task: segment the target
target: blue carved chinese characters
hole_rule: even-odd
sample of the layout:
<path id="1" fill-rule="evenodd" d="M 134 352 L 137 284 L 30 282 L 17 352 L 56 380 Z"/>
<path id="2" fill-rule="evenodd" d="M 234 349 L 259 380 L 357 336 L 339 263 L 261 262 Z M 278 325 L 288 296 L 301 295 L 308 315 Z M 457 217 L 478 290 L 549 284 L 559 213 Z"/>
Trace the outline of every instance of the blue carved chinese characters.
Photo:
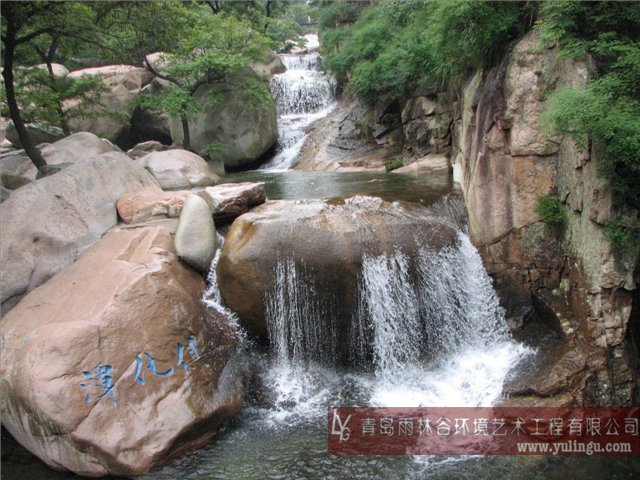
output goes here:
<path id="1" fill-rule="evenodd" d="M 117 404 L 114 390 L 113 379 L 111 375 L 113 368 L 111 365 L 99 364 L 94 368 L 93 372 L 87 371 L 83 371 L 82 374 L 86 377 L 86 381 L 79 386 L 86 391 L 85 400 L 86 403 L 92 403 L 94 396 L 96 402 L 106 396 L 110 397 L 114 405 Z M 96 391 L 103 392 L 98 395 L 94 393 Z"/>
<path id="2" fill-rule="evenodd" d="M 151 371 L 155 375 L 162 377 L 166 377 L 173 374 L 173 367 L 163 372 L 159 372 L 156 368 L 154 358 L 148 353 L 144 352 L 143 354 L 147 360 L 147 369 Z M 137 382 L 141 385 L 145 385 L 145 381 L 142 373 L 142 369 L 143 361 L 139 354 L 136 358 L 136 372 L 135 374 L 134 383 Z"/>
<path id="3" fill-rule="evenodd" d="M 86 379 L 79 385 L 85 391 L 85 402 L 88 403 L 96 402 L 107 396 L 111 398 L 113 406 L 117 404 L 115 392 L 115 386 L 112 375 L 113 369 L 112 365 L 99 363 L 92 371 L 83 371 L 82 374 Z M 156 365 L 156 361 L 152 355 L 146 352 L 143 352 L 135 357 L 136 368 L 132 385 L 138 384 L 144 386 L 145 382 L 144 375 L 147 369 L 154 375 L 160 377 L 167 377 L 172 376 L 175 372 L 172 366 L 161 372 Z M 199 359 L 202 355 L 197 346 L 195 337 L 190 337 L 187 341 L 186 346 L 178 341 L 177 346 L 177 365 L 183 369 L 187 374 L 189 371 L 189 365 Z M 189 363 L 186 359 L 187 355 L 192 359 Z"/>

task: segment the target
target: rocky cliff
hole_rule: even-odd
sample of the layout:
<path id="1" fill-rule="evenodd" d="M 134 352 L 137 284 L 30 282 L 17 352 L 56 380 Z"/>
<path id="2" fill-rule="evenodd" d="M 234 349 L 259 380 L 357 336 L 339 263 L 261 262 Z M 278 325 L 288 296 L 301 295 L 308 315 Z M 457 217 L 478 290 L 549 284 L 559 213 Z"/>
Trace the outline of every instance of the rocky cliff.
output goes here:
<path id="1" fill-rule="evenodd" d="M 594 68 L 589 59 L 575 61 L 560 57 L 557 48 L 542 49 L 536 32 L 531 32 L 510 49 L 498 66 L 473 74 L 463 86 L 444 92 L 424 87 L 402 102 L 381 102 L 369 109 L 356 102 L 334 119 L 334 129 L 320 142 L 309 142 L 316 164 L 332 153 L 332 146 L 346 143 L 350 152 L 376 145 L 390 158 L 402 156 L 405 164 L 419 162 L 436 154 L 448 157 L 467 204 L 471 239 L 479 249 L 513 325 L 520 326 L 542 316 L 563 337 L 564 353 L 527 385 L 510 392 L 535 402 L 544 398 L 565 403 L 610 405 L 631 403 L 638 396 L 637 369 L 637 349 L 640 326 L 637 256 L 613 251 L 603 227 L 616 216 L 611 190 L 601 170 L 602 160 L 592 148 L 580 152 L 570 138 L 554 135 L 540 121 L 548 94 L 563 86 L 585 87 Z M 553 227 L 543 222 L 535 210 L 538 199 L 547 194 L 557 195 L 568 216 L 564 226 Z M 310 168 L 303 151 L 304 169 L 320 169 L 321 164 Z M 369 167 L 379 167 L 380 161 L 367 163 Z"/>
<path id="2" fill-rule="evenodd" d="M 469 214 L 471 234 L 510 314 L 514 317 L 533 304 L 544 310 L 547 305 L 572 351 L 571 369 L 559 362 L 543 375 L 557 378 L 556 384 L 546 389 L 530 386 L 525 393 L 544 397 L 554 394 L 569 393 L 577 403 L 610 405 L 630 403 L 637 394 L 637 386 L 634 331 L 638 328 L 638 304 L 634 303 L 636 256 L 622 256 L 614 251 L 604 233 L 604 226 L 614 215 L 611 190 L 601 172 L 601 160 L 593 150 L 579 151 L 571 139 L 551 135 L 539 121 L 547 94 L 563 85 L 582 87 L 588 81 L 591 67 L 588 60 L 579 62 L 560 58 L 554 49 L 541 50 L 536 33 L 531 33 L 518 43 L 500 65 L 488 71 L 477 72 L 460 91 L 452 137 L 453 173 L 463 189 Z M 558 195 L 568 215 L 565 227 L 554 228 L 542 222 L 534 210 L 538 197 L 550 193 Z"/>

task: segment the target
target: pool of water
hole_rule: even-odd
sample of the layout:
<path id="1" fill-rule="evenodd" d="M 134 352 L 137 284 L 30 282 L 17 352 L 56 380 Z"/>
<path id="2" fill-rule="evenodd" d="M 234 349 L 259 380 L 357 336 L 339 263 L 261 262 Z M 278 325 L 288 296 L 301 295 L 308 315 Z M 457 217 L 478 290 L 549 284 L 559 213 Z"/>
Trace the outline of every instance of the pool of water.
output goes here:
<path id="1" fill-rule="evenodd" d="M 556 480 L 575 479 L 585 480 L 620 479 L 637 479 L 640 468 L 640 458 L 582 457 L 496 456 L 474 457 L 438 457 L 328 456 L 326 421 L 317 421 L 276 427 L 264 424 L 261 412 L 247 408 L 235 424 L 230 426 L 207 447 L 183 458 L 162 470 L 148 475 L 145 479 L 170 480 L 174 479 L 197 480 L 253 480 L 272 479 L 287 480 L 310 479 L 361 479 L 366 480 L 417 479 L 489 479 Z"/>
<path id="2" fill-rule="evenodd" d="M 252 171 L 226 175 L 221 183 L 248 182 L 264 181 L 267 197 L 274 200 L 281 199 L 331 199 L 342 198 L 360 194 L 376 196 L 389 201 L 402 200 L 430 204 L 452 191 L 461 193 L 449 174 L 420 175 L 380 172 L 306 172 L 289 170 L 281 172 L 272 172 Z"/>
<path id="3" fill-rule="evenodd" d="M 399 393 L 394 388 L 382 389 L 373 373 L 339 371 L 319 365 L 278 366 L 268 354 L 253 352 L 253 365 L 260 380 L 251 391 L 245 406 L 238 416 L 220 432 L 209 445 L 141 478 L 145 480 L 230 480 L 275 479 L 287 480 L 310 479 L 466 479 L 502 478 L 530 480 L 567 479 L 640 479 L 640 458 L 588 457 L 487 456 L 481 457 L 405 456 L 330 456 L 327 452 L 327 407 L 334 405 L 364 405 L 383 402 Z M 314 173 L 286 171 L 282 172 L 247 172 L 225 176 L 223 182 L 264 181 L 269 199 L 318 199 L 335 200 L 359 194 L 376 196 L 391 201 L 402 200 L 431 205 L 446 195 L 461 195 L 449 175 L 413 175 L 373 172 Z M 477 389 L 494 397 L 499 390 L 492 383 L 482 384 L 485 375 L 482 370 L 464 371 L 476 365 L 491 365 L 491 358 L 502 355 L 498 348 L 516 348 L 511 343 L 487 352 L 468 352 L 469 358 L 460 357 L 460 362 L 445 366 L 427 366 L 412 380 L 420 396 L 418 403 L 449 402 L 462 388 L 454 383 L 461 378 L 478 380 Z M 2 480 L 82 479 L 70 473 L 54 472 L 19 446 L 3 430 L 2 447 Z M 451 397 L 432 397 L 436 385 L 443 392 Z M 547 343 L 544 339 L 533 339 L 533 347 Z M 449 390 L 441 388 L 449 382 Z"/>

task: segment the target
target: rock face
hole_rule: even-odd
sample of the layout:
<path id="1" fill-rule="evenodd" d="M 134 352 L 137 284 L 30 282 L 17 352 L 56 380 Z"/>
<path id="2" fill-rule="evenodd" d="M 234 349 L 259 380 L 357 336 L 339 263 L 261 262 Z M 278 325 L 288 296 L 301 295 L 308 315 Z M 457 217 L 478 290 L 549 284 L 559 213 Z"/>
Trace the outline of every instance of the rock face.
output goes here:
<path id="1" fill-rule="evenodd" d="M 450 167 L 447 155 L 439 154 L 429 154 L 406 166 L 393 170 L 392 173 L 411 173 L 419 175 L 434 173 L 445 173 L 449 171 Z"/>
<path id="2" fill-rule="evenodd" d="M 195 119 L 189 122 L 191 145 L 197 152 L 204 152 L 209 145 L 214 144 L 218 146 L 218 151 L 210 154 L 211 162 L 223 162 L 225 167 L 229 170 L 247 168 L 252 165 L 273 146 L 277 139 L 276 109 L 273 101 L 260 102 L 239 88 L 229 85 L 215 88 L 209 85 L 204 85 L 197 90 L 194 96 L 195 103 L 204 106 Z M 179 119 L 173 119 L 171 125 L 171 134 L 175 143 L 183 142 L 183 131 Z M 213 93 L 221 97 L 215 105 L 210 105 L 209 98 Z"/>
<path id="3" fill-rule="evenodd" d="M 239 410 L 243 397 L 243 389 L 235 357 L 235 338 L 217 314 L 206 310 L 200 299 L 205 285 L 201 277 L 181 264 L 176 257 L 170 234 L 165 228 L 149 227 L 140 229 L 111 231 L 101 242 L 85 252 L 73 265 L 30 293 L 3 320 L 3 341 L 0 386 L 3 424 L 19 442 L 51 467 L 90 476 L 142 474 L 178 455 L 207 443 L 220 425 Z"/>
<path id="4" fill-rule="evenodd" d="M 401 113 L 402 125 L 405 141 L 405 148 L 409 149 L 414 156 L 422 157 L 429 153 L 439 153 L 447 151 L 450 141 L 450 131 L 453 119 L 449 100 L 446 94 L 427 91 L 423 95 L 412 98 L 405 105 Z"/>
<path id="5" fill-rule="evenodd" d="M 370 139 L 369 131 L 372 113 L 365 105 L 359 102 L 350 102 L 343 99 L 338 104 L 336 108 L 324 118 L 315 122 L 314 127 L 307 137 L 294 168 L 298 170 L 313 171 L 347 171 L 369 169 L 375 169 L 384 171 L 384 164 L 392 157 L 402 153 L 401 144 L 397 142 L 393 144 L 377 145 L 383 148 L 376 148 L 377 142 Z M 391 136 L 395 139 L 401 138 L 401 132 L 396 128 Z M 382 137 L 389 138 L 388 132 Z"/>
<path id="6" fill-rule="evenodd" d="M 110 66 L 91 68 L 79 70 L 70 73 L 68 77 L 76 79 L 86 76 L 99 76 L 107 88 L 106 92 L 100 95 L 99 101 L 104 109 L 120 114 L 119 118 L 112 115 L 103 115 L 93 118 L 75 118 L 70 121 L 71 128 L 76 131 L 88 131 L 104 137 L 117 144 L 128 147 L 128 127 L 133 109 L 131 102 L 139 93 L 143 87 L 153 80 L 152 74 L 144 68 L 127 65 L 110 65 Z"/>
<path id="7" fill-rule="evenodd" d="M 530 304 L 530 291 L 559 282 L 558 273 L 563 257 L 548 230 L 539 221 L 535 208 L 538 197 L 553 192 L 558 159 L 550 153 L 558 153 L 559 146 L 555 139 L 545 139 L 538 124 L 539 115 L 542 110 L 541 98 L 556 82 L 567 83 L 560 76 L 553 52 L 536 50 L 537 36 L 531 35 L 519 43 L 500 67 L 476 76 L 468 83 L 463 93 L 462 120 L 457 130 L 460 140 L 460 153 L 456 162 L 469 213 L 471 235 L 483 254 L 489 273 L 502 272 L 496 279 L 508 309 L 515 305 Z M 586 75 L 586 66 L 576 66 L 584 71 L 578 75 Z M 532 71 L 544 71 L 546 75 L 533 75 Z M 517 270 L 508 267 L 514 264 L 518 265 Z"/>
<path id="8" fill-rule="evenodd" d="M 438 249 L 455 242 L 457 238 L 455 229 L 428 218 L 425 214 L 425 208 L 415 204 L 391 203 L 368 197 L 354 197 L 346 200 L 343 205 L 328 205 L 319 201 L 311 202 L 281 201 L 269 202 L 236 219 L 227 236 L 217 268 L 217 279 L 225 304 L 238 314 L 243 325 L 254 335 L 266 337 L 268 329 L 267 304 L 276 292 L 278 272 L 291 262 L 299 272 L 298 282 L 317 292 L 324 292 L 321 296 L 323 304 L 317 306 L 318 322 L 333 322 L 332 331 L 338 332 L 336 352 L 338 362 L 344 362 L 348 356 L 350 335 L 353 313 L 356 309 L 357 283 L 364 255 L 390 255 L 400 250 L 409 257 L 423 247 Z M 278 280 L 286 283 L 291 278 Z"/>
<path id="9" fill-rule="evenodd" d="M 287 70 L 281 59 L 274 51 L 269 50 L 265 55 L 263 61 L 254 63 L 251 67 L 261 78 L 267 79 L 273 75 L 283 73 Z"/>
<path id="10" fill-rule="evenodd" d="M 211 186 L 218 181 L 219 177 L 213 173 L 205 160 L 197 155 L 188 151 L 179 149 L 174 149 L 163 151 L 150 153 L 142 157 L 138 160 L 139 164 L 151 172 L 163 189 L 176 189 Z"/>
<path id="11" fill-rule="evenodd" d="M 244 182 L 235 184 L 225 184 L 206 188 L 205 192 L 211 201 L 211 207 L 215 220 L 221 222 L 227 222 L 247 212 L 252 208 L 265 202 L 266 198 L 265 188 L 263 182 L 254 183 L 250 182 Z"/>
<path id="12" fill-rule="evenodd" d="M 139 158 L 153 152 L 170 150 L 172 147 L 161 143 L 158 141 L 151 140 L 140 143 L 136 145 L 131 149 L 127 151 L 127 154 L 133 158 Z"/>
<path id="13" fill-rule="evenodd" d="M 116 204 L 118 213 L 123 222 L 128 224 L 144 222 L 159 217 L 176 218 L 180 216 L 184 203 L 189 191 L 175 191 L 165 192 L 158 187 L 151 186 L 149 187 L 144 187 L 126 194 L 119 198 Z"/>
<path id="14" fill-rule="evenodd" d="M 122 153 L 109 152 L 75 164 L 55 175 L 32 182 L 13 192 L 0 208 L 0 255 L 3 266 L 0 287 L 3 312 L 7 312 L 22 296 L 71 264 L 83 250 L 97 242 L 106 231 L 117 223 L 116 200 L 124 194 L 144 186 L 157 186 L 155 179 L 146 171 Z"/>
<path id="15" fill-rule="evenodd" d="M 175 237 L 176 250 L 179 257 L 199 272 L 204 273 L 208 272 L 216 250 L 216 231 L 212 213 L 206 201 L 197 195 L 192 194 L 187 197 L 182 210 Z"/>
<path id="16" fill-rule="evenodd" d="M 632 345 L 633 319 L 636 255 L 622 257 L 614 253 L 602 227 L 614 217 L 610 188 L 602 175 L 601 160 L 594 151 L 578 151 L 571 140 L 548 135 L 538 123 L 546 94 L 562 85 L 584 87 L 590 75 L 591 63 L 559 59 L 554 50 L 539 50 L 535 31 L 522 39 L 500 66 L 488 71 L 476 73 L 463 89 L 459 115 L 454 128 L 454 147 L 459 153 L 454 162 L 454 177 L 461 183 L 469 213 L 471 234 L 508 310 L 524 305 L 552 290 L 571 307 L 572 315 L 565 332 L 567 341 L 580 354 L 570 362 L 580 368 L 558 368 L 566 378 L 554 378 L 554 384 L 565 385 L 552 394 L 572 396 L 577 403 L 608 405 L 630 404 L 637 390 L 633 369 L 626 352 L 635 350 Z M 555 231 L 542 223 L 534 210 L 538 196 L 556 193 L 568 215 L 564 230 Z M 541 388 L 541 395 L 550 394 L 547 388 Z"/>
<path id="17" fill-rule="evenodd" d="M 95 157 L 104 153 L 118 151 L 118 148 L 106 140 L 88 132 L 79 132 L 47 145 L 41 147 L 41 153 L 49 165 L 71 164 Z M 22 150 L 0 155 L 0 173 L 6 173 L 23 176 L 35 181 L 38 170 Z"/>
<path id="18" fill-rule="evenodd" d="M 41 123 L 27 123 L 25 126 L 34 146 L 42 143 L 51 143 L 62 139 L 65 135 L 61 128 Z M 13 121 L 9 121 L 6 132 L 6 137 L 16 148 L 22 148 L 22 143 L 21 143 L 14 125 Z"/>

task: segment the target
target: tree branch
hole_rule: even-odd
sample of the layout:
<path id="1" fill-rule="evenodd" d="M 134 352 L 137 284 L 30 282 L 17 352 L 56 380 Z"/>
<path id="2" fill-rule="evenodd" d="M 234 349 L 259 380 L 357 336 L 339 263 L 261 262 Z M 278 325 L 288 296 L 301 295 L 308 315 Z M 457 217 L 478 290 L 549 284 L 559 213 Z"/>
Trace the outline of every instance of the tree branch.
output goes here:
<path id="1" fill-rule="evenodd" d="M 55 31 L 49 27 L 47 27 L 35 31 L 22 37 L 16 38 L 15 44 L 18 45 L 28 42 L 36 38 L 41 35 L 46 34 L 51 34 Z"/>
<path id="2" fill-rule="evenodd" d="M 173 78 L 168 76 L 169 75 L 162 74 L 152 67 L 146 57 L 145 56 L 144 63 L 145 65 L 148 70 L 155 76 L 159 78 L 170 82 L 179 87 L 181 87 L 181 86 L 178 81 Z"/>

